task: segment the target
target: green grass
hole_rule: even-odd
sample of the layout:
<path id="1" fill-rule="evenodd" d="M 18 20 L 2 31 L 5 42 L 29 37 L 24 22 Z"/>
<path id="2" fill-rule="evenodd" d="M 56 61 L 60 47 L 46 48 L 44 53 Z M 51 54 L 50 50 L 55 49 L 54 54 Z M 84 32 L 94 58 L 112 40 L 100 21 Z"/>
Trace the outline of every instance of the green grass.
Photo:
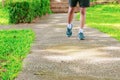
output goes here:
<path id="1" fill-rule="evenodd" d="M 18 74 L 18 73 L 21 69 L 23 59 L 24 59 L 29 52 L 30 51 L 31 43 L 33 42 L 35 35 L 33 31 L 31 30 L 0 30 L 0 80 L 14 80 L 14 79 Z"/>
<path id="2" fill-rule="evenodd" d="M 87 18 L 86 22 L 87 26 L 88 26 L 98 29 L 102 32 L 106 33 L 120 41 L 120 5 L 118 4 L 109 4 L 105 5 L 98 5 L 91 7 L 87 9 L 87 15 L 86 19 Z M 77 19 L 78 21 L 80 17 L 80 16 L 79 12 L 76 17 Z"/>
<path id="3" fill-rule="evenodd" d="M 8 9 L 4 8 L 0 8 L 0 25 L 10 24 L 9 23 L 9 16 Z"/>
<path id="4" fill-rule="evenodd" d="M 1 4 L 1 0 L 0 2 L 0 25 L 4 25 L 9 24 L 9 13 L 7 8 L 5 7 L 3 8 Z"/>

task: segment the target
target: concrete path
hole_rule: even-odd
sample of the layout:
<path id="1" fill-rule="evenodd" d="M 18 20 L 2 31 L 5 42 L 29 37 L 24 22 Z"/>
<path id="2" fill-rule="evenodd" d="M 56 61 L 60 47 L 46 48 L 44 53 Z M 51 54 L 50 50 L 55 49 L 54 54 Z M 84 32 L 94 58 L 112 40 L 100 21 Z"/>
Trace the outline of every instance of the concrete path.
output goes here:
<path id="1" fill-rule="evenodd" d="M 85 30 L 86 40 L 81 41 L 77 39 L 78 27 L 79 23 L 78 21 L 74 21 L 73 36 L 69 38 L 68 39 L 65 35 L 67 14 L 53 14 L 51 15 L 43 18 L 35 23 L 28 25 L 29 24 L 11 26 L 7 28 L 29 28 L 34 30 L 36 34 L 36 39 L 34 43 L 30 53 L 24 61 L 23 65 L 23 69 L 15 80 L 120 80 L 120 42 L 112 38 L 105 34 L 98 31 L 98 30 L 86 27 Z"/>

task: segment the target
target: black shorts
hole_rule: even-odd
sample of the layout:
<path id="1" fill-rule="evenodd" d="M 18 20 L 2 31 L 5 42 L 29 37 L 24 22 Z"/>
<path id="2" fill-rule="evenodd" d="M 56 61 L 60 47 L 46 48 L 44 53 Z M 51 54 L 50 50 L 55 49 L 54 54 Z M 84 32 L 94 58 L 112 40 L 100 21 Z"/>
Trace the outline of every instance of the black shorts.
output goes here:
<path id="1" fill-rule="evenodd" d="M 69 0 L 69 6 L 72 7 L 76 7 L 77 3 L 79 3 L 79 6 L 82 7 L 89 7 L 90 5 L 90 0 Z"/>

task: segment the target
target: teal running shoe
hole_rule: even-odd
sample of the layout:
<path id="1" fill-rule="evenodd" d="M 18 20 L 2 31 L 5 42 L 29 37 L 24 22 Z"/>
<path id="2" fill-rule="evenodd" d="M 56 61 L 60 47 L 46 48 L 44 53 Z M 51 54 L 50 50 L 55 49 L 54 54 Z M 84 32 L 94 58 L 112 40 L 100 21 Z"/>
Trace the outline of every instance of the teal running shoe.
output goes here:
<path id="1" fill-rule="evenodd" d="M 84 40 L 85 38 L 84 34 L 83 33 L 79 33 L 78 36 L 79 40 Z"/>
<path id="2" fill-rule="evenodd" d="M 67 27 L 66 33 L 67 37 L 71 37 L 72 35 L 72 28 L 70 29 Z"/>

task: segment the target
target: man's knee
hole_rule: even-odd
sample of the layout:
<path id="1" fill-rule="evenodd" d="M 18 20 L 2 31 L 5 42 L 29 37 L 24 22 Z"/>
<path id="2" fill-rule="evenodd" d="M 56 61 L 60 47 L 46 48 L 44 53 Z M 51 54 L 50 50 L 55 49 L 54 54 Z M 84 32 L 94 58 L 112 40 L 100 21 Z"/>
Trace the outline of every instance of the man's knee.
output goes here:
<path id="1" fill-rule="evenodd" d="M 68 12 L 70 13 L 74 13 L 74 8 L 72 7 L 70 7 Z"/>
<path id="2" fill-rule="evenodd" d="M 85 15 L 86 13 L 86 9 L 84 8 L 82 8 L 80 12 L 81 12 L 81 15 Z"/>

